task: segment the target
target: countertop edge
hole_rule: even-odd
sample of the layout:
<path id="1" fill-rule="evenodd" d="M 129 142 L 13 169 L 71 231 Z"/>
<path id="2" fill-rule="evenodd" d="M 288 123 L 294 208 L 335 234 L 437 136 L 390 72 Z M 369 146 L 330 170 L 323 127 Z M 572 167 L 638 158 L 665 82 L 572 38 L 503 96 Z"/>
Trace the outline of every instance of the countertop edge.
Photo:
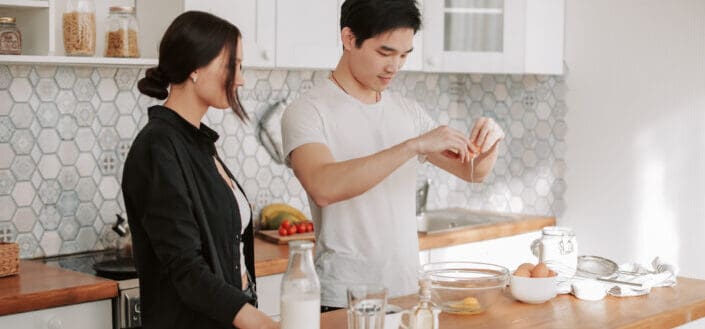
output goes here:
<path id="1" fill-rule="evenodd" d="M 425 250 L 445 247 L 474 242 L 482 241 L 521 234 L 539 230 L 544 227 L 555 225 L 556 221 L 554 217 L 528 216 L 524 218 L 512 221 L 496 223 L 456 230 L 444 233 L 428 234 L 419 233 L 419 250 Z"/>
<path id="2" fill-rule="evenodd" d="M 21 293 L 0 297 L 0 316 L 40 310 L 45 309 L 113 298 L 118 295 L 118 287 L 116 281 L 96 278 L 92 276 L 76 272 L 70 272 L 74 275 L 83 275 L 98 280 L 90 283 L 79 284 L 75 286 L 70 286 L 27 293 Z M 39 261 L 31 260 L 22 260 L 20 263 L 20 274 L 15 278 L 9 278 L 20 281 L 24 279 L 20 277 L 24 272 L 22 270 L 23 265 L 41 266 L 47 266 Z M 28 282 L 20 282 L 19 285 L 25 284 Z"/>

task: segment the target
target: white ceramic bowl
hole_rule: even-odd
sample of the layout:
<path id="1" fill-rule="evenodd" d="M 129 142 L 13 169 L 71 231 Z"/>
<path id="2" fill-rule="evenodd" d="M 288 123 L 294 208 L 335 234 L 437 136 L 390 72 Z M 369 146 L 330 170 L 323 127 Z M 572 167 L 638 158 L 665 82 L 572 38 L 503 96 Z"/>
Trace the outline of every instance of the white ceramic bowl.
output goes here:
<path id="1" fill-rule="evenodd" d="M 606 292 L 607 288 L 604 284 L 595 280 L 587 279 L 586 280 L 576 281 L 572 283 L 572 291 L 573 295 L 582 300 L 597 301 L 602 299 L 606 296 Z"/>
<path id="2" fill-rule="evenodd" d="M 514 298 L 525 303 L 538 304 L 543 303 L 555 297 L 557 293 L 557 285 L 556 276 L 544 278 L 531 278 L 515 276 L 513 275 L 511 278 L 510 290 Z"/>

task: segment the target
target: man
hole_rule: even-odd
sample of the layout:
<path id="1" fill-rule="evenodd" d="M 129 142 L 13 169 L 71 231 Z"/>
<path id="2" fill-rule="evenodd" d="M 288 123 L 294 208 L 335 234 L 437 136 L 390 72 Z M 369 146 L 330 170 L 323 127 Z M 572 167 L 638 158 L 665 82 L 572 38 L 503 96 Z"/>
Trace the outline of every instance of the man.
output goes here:
<path id="1" fill-rule="evenodd" d="M 408 294 L 417 291 L 417 272 L 419 267 L 417 230 L 415 219 L 415 192 L 418 164 L 426 160 L 468 182 L 479 182 L 489 173 L 497 158 L 497 144 L 505 135 L 492 119 L 482 118 L 475 123 L 469 135 L 445 126 L 438 127 L 419 105 L 414 102 L 384 92 L 413 49 L 413 37 L 420 26 L 420 14 L 414 0 L 346 0 L 341 9 L 341 36 L 343 44 L 343 54 L 328 80 L 316 86 L 289 106 L 282 119 L 282 130 L 287 161 L 308 194 L 317 237 L 315 264 L 321 284 L 321 303 L 323 311 L 346 306 L 346 287 L 356 284 L 381 281 L 388 289 L 390 297 Z"/>

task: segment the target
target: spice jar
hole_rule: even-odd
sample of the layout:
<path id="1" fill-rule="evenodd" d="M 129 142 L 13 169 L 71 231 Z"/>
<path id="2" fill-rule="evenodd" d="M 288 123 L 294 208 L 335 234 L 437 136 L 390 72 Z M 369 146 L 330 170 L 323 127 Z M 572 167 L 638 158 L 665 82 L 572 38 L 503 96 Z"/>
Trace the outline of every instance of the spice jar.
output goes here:
<path id="1" fill-rule="evenodd" d="M 63 15 L 63 37 L 65 54 L 71 56 L 93 56 L 95 52 L 96 35 L 95 8 L 94 0 L 67 0 L 65 9 Z"/>
<path id="2" fill-rule="evenodd" d="M 14 17 L 0 17 L 0 55 L 20 55 L 22 47 L 22 40 L 20 31 L 18 30 L 16 26 Z"/>
<path id="3" fill-rule="evenodd" d="M 105 57 L 140 57 L 138 42 L 138 23 L 135 15 L 135 11 L 134 7 L 115 6 L 110 8 L 110 12 L 107 24 Z"/>

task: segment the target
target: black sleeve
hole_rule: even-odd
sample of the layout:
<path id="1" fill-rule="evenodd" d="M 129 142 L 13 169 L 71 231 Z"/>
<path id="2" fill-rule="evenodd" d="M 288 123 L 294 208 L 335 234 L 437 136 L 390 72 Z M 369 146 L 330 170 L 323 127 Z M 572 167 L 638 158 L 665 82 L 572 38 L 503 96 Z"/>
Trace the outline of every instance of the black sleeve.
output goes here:
<path id="1" fill-rule="evenodd" d="M 149 160 L 151 168 L 147 186 L 149 199 L 146 203 L 145 216 L 140 220 L 159 262 L 165 267 L 163 271 L 167 272 L 182 302 L 192 309 L 228 326 L 232 326 L 232 322 L 236 314 L 250 299 L 238 288 L 229 284 L 215 275 L 203 256 L 202 244 L 199 227 L 194 216 L 194 208 L 184 177 L 184 171 L 176 155 L 174 146 L 166 137 L 152 136 L 149 140 Z"/>

